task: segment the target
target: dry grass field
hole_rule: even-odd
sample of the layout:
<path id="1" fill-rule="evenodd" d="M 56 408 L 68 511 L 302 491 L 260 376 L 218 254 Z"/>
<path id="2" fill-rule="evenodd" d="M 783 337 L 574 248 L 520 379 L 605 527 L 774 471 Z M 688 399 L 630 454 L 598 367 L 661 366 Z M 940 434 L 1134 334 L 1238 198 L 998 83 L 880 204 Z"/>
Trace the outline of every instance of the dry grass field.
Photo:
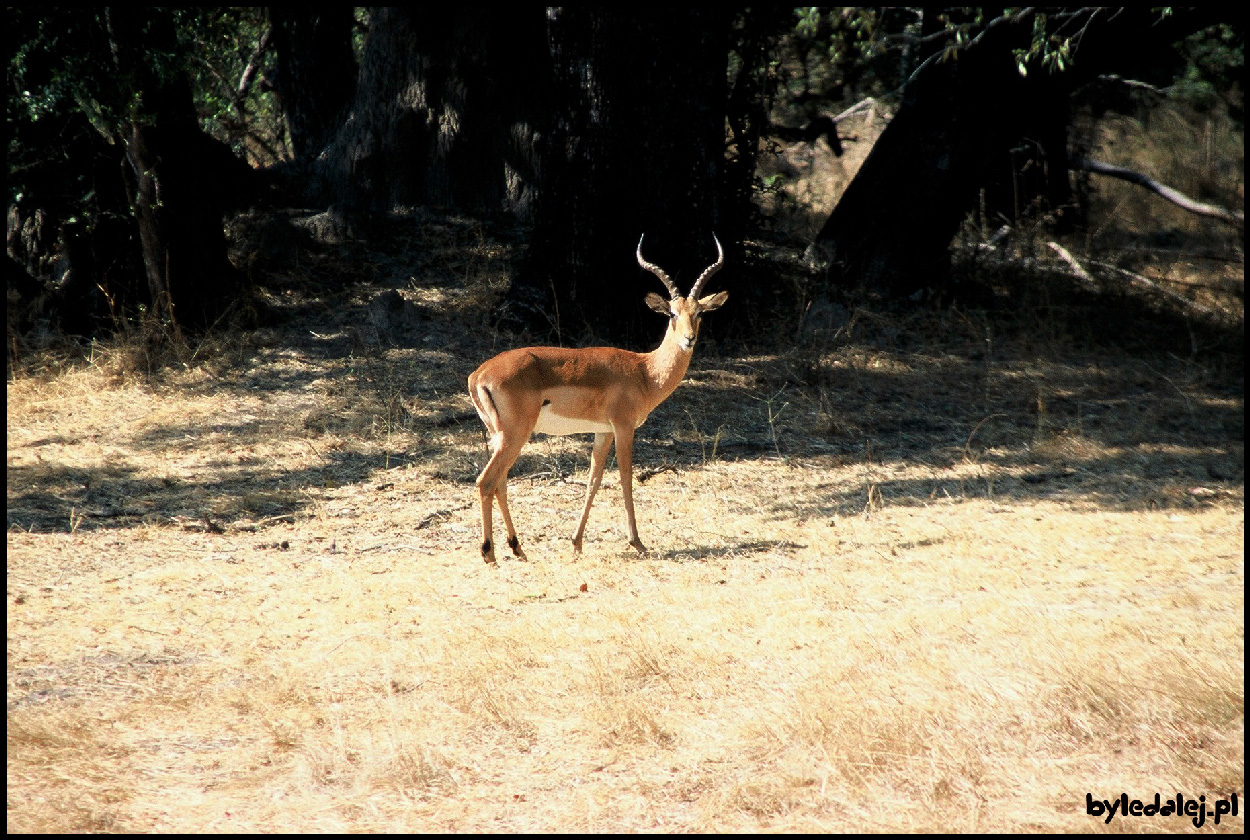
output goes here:
<path id="1" fill-rule="evenodd" d="M 1071 332 L 1052 308 L 1013 333 L 982 313 L 949 311 L 903 319 L 858 310 L 825 342 L 770 354 L 701 345 L 688 379 L 639 432 L 636 501 L 646 557 L 626 547 L 619 484 L 609 471 L 579 559 L 570 550 L 590 444 L 585 437 L 534 440 L 512 474 L 513 511 L 531 562 L 481 563 L 474 482 L 486 448 L 463 383 L 477 363 L 514 340 L 491 324 L 510 255 L 470 221 L 424 219 L 423 242 L 442 234 L 445 247 L 397 253 L 364 283 L 330 291 L 298 276 L 270 301 L 286 320 L 149 369 L 142 339 L 96 347 L 85 363 L 45 353 L 12 368 L 7 386 L 7 827 L 9 831 L 1195 831 L 1189 817 L 1089 817 L 1085 799 L 1244 795 L 1244 395 L 1237 354 L 1150 352 Z M 1203 829 L 1242 833 L 1245 817 L 1208 817 Z"/>

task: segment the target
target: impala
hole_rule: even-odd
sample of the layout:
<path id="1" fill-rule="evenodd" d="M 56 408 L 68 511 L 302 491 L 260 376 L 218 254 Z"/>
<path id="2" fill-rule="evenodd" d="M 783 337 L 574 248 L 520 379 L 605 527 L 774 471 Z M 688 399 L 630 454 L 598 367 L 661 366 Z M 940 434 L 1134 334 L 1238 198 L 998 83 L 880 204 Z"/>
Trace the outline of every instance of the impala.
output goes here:
<path id="1" fill-rule="evenodd" d="M 580 521 L 572 539 L 575 552 L 579 554 L 590 509 L 600 484 L 609 450 L 615 440 L 630 545 L 640 552 L 646 550 L 638 535 L 632 498 L 632 449 L 635 429 L 673 392 L 686 373 L 698 332 L 702 313 L 722 307 L 729 295 L 725 291 L 699 299 L 703 286 L 724 264 L 724 251 L 714 235 L 719 258 L 697 278 L 688 296 L 684 296 L 663 270 L 643 258 L 641 237 L 636 254 L 639 265 L 656 276 L 669 291 L 669 301 L 651 292 L 644 298 L 648 307 L 670 319 L 660 347 L 646 354 L 609 347 L 582 348 L 530 347 L 506 351 L 483 363 L 468 379 L 468 390 L 489 437 L 490 457 L 477 480 L 482 512 L 482 557 L 487 564 L 496 563 L 492 535 L 493 502 L 497 502 L 507 531 L 507 542 L 516 558 L 525 559 L 510 516 L 507 499 L 507 474 L 534 430 L 552 435 L 595 433 L 586 496 Z"/>

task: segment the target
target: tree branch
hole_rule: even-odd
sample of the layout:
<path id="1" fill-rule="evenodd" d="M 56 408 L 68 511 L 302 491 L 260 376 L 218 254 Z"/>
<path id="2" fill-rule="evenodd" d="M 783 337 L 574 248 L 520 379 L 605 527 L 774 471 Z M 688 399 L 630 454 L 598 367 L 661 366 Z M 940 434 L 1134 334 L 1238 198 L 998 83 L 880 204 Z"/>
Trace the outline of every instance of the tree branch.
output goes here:
<path id="1" fill-rule="evenodd" d="M 272 26 L 268 26 L 262 35 L 237 85 L 234 96 L 236 107 L 245 99 L 265 54 L 269 47 L 272 34 Z"/>
<path id="2" fill-rule="evenodd" d="M 1244 228 L 1244 211 L 1232 211 L 1213 205 L 1199 202 L 1172 188 L 1158 182 L 1142 173 L 1122 167 L 1081 157 L 1073 157 L 1068 160 L 1071 167 L 1113 177 L 1133 183 L 1151 190 L 1157 194 L 1189 212 L 1214 218 L 1239 227 Z"/>
<path id="3" fill-rule="evenodd" d="M 1127 87 L 1145 90 L 1160 96 L 1167 96 L 1169 88 L 1161 88 L 1143 81 L 1124 78 L 1116 74 L 1103 74 L 1098 77 L 1099 81 L 1105 81 L 1118 83 Z"/>

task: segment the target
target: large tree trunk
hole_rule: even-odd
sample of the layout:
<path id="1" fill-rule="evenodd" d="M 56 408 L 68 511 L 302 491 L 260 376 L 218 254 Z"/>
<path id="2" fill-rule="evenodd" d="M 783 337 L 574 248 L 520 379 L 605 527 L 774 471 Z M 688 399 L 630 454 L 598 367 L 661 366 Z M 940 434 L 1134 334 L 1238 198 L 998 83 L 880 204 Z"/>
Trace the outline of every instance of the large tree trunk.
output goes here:
<path id="1" fill-rule="evenodd" d="M 352 48 L 353 7 L 276 7 L 268 7 L 277 66 L 275 75 L 268 80 L 273 84 L 286 119 L 296 160 L 306 162 L 321 152 L 339 127 L 342 115 L 350 101 L 356 81 L 357 70 Z"/>
<path id="2" fill-rule="evenodd" d="M 1145 8 L 1138 10 L 1082 10 L 1079 14 L 1080 46 L 1066 72 L 1054 73 L 1035 65 L 1026 78 L 1018 70 L 1014 50 L 1028 49 L 1032 40 L 1034 15 L 1004 16 L 951 59 L 931 62 L 907 85 L 901 106 L 812 244 L 814 255 L 827 261 L 829 288 L 861 291 L 883 298 L 917 297 L 945 289 L 950 271 L 949 245 L 963 220 L 975 207 L 984 188 L 989 211 L 1012 223 L 1030 212 L 1067 211 L 1071 203 L 1067 158 L 1067 97 L 1073 88 L 1103 72 L 1139 73 L 1161 63 L 1170 43 L 1186 33 L 1189 19 L 1177 14 L 1165 18 Z"/>
<path id="3" fill-rule="evenodd" d="M 137 231 L 122 175 L 125 155 L 120 143 L 110 143 L 76 111 L 47 118 L 25 128 L 23 142 L 27 148 L 45 147 L 50 153 L 24 168 L 19 198 L 10 205 L 7 222 L 7 252 L 31 276 L 45 284 L 46 302 L 54 323 L 64 333 L 89 336 L 110 328 L 113 310 L 128 312 L 151 302 L 136 236 Z"/>
<path id="4" fill-rule="evenodd" d="M 242 281 L 228 261 L 223 225 L 224 207 L 251 171 L 199 128 L 186 75 L 153 67 L 145 60 L 146 46 L 172 54 L 174 43 L 173 22 L 163 13 L 116 7 L 110 9 L 106 19 L 118 76 L 132 84 L 135 95 L 129 125 L 121 138 L 128 166 L 130 198 L 137 223 L 153 312 L 169 323 L 195 329 L 209 326 L 236 301 Z"/>
<path id="5" fill-rule="evenodd" d="M 477 212 L 528 213 L 537 176 L 532 150 L 546 85 L 543 11 L 537 7 L 501 7 L 486 14 L 475 8 L 440 5 L 418 7 L 384 7 L 373 10 L 358 83 L 349 115 L 331 144 L 319 175 L 340 221 L 356 231 L 398 206 L 435 205 Z"/>
<path id="6" fill-rule="evenodd" d="M 861 289 L 883 297 L 901 297 L 944 286 L 949 272 L 948 246 L 968 211 L 975 207 L 979 191 L 997 155 L 1007 164 L 1010 144 L 1020 136 L 1024 115 L 1034 107 L 1034 90 L 1017 71 L 1011 48 L 1028 43 L 1029 28 L 1007 23 L 988 33 L 984 42 L 962 51 L 957 59 L 930 64 L 907 86 L 901 107 L 874 147 L 814 241 L 829 260 L 829 282 L 834 288 Z"/>
<path id="7" fill-rule="evenodd" d="M 633 254 L 644 232 L 646 259 L 663 267 L 684 288 L 717 256 L 712 237 L 724 220 L 720 192 L 725 146 L 726 55 L 730 20 L 727 12 L 701 9 L 672 11 L 664 15 L 600 8 L 570 7 L 548 10 L 548 23 L 556 106 L 556 124 L 542 146 L 542 183 L 530 252 L 509 300 L 510 306 L 555 341 L 581 337 L 584 332 L 643 348 L 662 331 L 642 302 L 646 291 L 659 291 L 655 278 L 639 269 Z"/>
<path id="8" fill-rule="evenodd" d="M 794 13 L 792 7 L 747 7 L 736 13 L 730 33 L 729 52 L 736 65 L 729 86 L 726 113 L 728 136 L 723 184 L 724 203 L 718 234 L 724 241 L 741 242 L 751 230 L 760 230 L 762 223 L 754 198 L 759 187 L 757 171 L 762 138 L 770 129 L 769 115 L 778 81 L 772 66 L 772 51 L 784 33 L 794 29 Z M 837 143 L 835 134 L 830 140 Z"/>

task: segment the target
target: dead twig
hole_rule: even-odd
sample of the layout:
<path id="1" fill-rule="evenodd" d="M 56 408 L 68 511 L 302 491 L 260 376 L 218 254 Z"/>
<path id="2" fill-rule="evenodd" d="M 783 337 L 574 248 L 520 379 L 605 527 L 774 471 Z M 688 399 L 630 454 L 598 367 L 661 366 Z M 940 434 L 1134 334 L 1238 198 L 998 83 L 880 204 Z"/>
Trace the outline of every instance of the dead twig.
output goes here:
<path id="1" fill-rule="evenodd" d="M 420 530 L 427 527 L 439 519 L 445 518 L 449 516 L 454 512 L 466 509 L 472 506 L 469 502 L 455 507 L 433 511 L 422 518 L 415 527 L 415 530 Z"/>
<path id="2" fill-rule="evenodd" d="M 1109 263 L 1099 262 L 1092 262 L 1091 265 L 1119 273 L 1129 279 L 1133 284 L 1162 295 L 1180 304 L 1186 308 L 1204 315 L 1216 315 L 1215 311 L 1208 307 L 1190 300 L 1182 295 L 1163 286 L 1139 274 Z"/>
<path id="3" fill-rule="evenodd" d="M 637 479 L 639 483 L 644 482 L 658 474 L 666 472 L 677 473 L 677 467 L 672 464 L 664 464 L 658 467 L 643 469 L 638 472 Z"/>

